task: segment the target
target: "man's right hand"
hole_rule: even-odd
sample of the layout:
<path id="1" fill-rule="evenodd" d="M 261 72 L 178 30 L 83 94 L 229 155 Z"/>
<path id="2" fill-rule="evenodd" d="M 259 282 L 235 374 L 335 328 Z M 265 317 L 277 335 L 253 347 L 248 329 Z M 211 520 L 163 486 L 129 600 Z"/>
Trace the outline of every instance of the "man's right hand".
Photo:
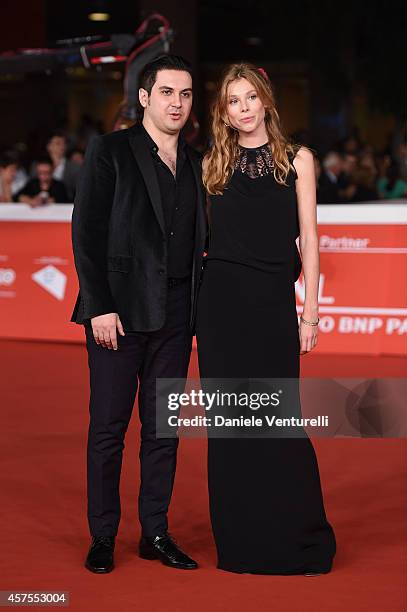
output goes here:
<path id="1" fill-rule="evenodd" d="M 93 333 L 96 343 L 106 348 L 116 350 L 118 350 L 116 328 L 119 332 L 123 336 L 125 335 L 121 321 L 117 313 L 110 313 L 91 318 L 91 322 Z"/>

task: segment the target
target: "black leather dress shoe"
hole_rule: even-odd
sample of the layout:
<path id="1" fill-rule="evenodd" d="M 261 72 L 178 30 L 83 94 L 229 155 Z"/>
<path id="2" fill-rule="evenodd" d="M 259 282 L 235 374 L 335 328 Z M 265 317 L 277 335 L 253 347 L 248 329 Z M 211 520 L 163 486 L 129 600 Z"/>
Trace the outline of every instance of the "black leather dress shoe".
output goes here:
<path id="1" fill-rule="evenodd" d="M 180 569 L 195 569 L 199 566 L 196 562 L 179 549 L 177 545 L 168 533 L 150 538 L 142 537 L 139 546 L 139 555 L 141 558 L 151 560 L 158 559 L 165 565 Z"/>
<path id="2" fill-rule="evenodd" d="M 114 556 L 115 536 L 96 536 L 92 538 L 92 542 L 86 559 L 85 566 L 89 571 L 96 573 L 107 573 L 113 570 L 114 566 Z"/>

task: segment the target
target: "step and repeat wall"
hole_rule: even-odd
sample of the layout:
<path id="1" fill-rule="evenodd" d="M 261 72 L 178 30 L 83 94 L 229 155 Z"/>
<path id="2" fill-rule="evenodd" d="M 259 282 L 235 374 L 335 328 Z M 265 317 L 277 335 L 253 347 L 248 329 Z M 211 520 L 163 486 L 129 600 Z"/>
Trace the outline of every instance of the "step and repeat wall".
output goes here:
<path id="1" fill-rule="evenodd" d="M 320 330 L 317 350 L 321 353 L 399 354 L 407 355 L 407 202 L 318 205 L 318 225 L 320 249 Z M 33 209 L 24 204 L 0 204 L 0 337 L 83 342 L 83 328 L 69 321 L 78 291 L 78 286 L 71 246 L 71 227 L 72 205 L 66 204 L 51 205 Z M 305 291 L 303 274 L 296 283 L 297 311 L 301 314 Z"/>

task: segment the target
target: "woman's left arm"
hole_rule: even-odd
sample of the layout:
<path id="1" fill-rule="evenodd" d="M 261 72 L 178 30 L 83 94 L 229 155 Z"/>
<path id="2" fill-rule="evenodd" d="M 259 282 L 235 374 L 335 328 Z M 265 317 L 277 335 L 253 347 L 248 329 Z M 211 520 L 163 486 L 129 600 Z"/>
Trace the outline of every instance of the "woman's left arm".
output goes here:
<path id="1" fill-rule="evenodd" d="M 314 160 L 312 152 L 305 147 L 301 147 L 293 161 L 298 177 L 296 181 L 296 187 L 300 233 L 300 246 L 305 284 L 305 297 L 302 318 L 310 323 L 318 322 L 318 298 L 319 276 L 319 245 L 317 229 L 316 184 Z M 317 345 L 318 327 L 303 322 L 300 317 L 299 331 L 300 337 L 300 354 L 305 354 L 309 352 Z"/>

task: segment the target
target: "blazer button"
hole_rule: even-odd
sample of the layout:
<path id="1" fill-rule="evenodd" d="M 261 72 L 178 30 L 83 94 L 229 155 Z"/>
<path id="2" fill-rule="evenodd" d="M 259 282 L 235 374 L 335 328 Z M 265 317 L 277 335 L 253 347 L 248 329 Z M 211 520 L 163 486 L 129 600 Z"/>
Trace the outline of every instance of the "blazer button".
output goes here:
<path id="1" fill-rule="evenodd" d="M 164 274 L 164 270 L 159 270 L 159 275 L 163 275 Z"/>

